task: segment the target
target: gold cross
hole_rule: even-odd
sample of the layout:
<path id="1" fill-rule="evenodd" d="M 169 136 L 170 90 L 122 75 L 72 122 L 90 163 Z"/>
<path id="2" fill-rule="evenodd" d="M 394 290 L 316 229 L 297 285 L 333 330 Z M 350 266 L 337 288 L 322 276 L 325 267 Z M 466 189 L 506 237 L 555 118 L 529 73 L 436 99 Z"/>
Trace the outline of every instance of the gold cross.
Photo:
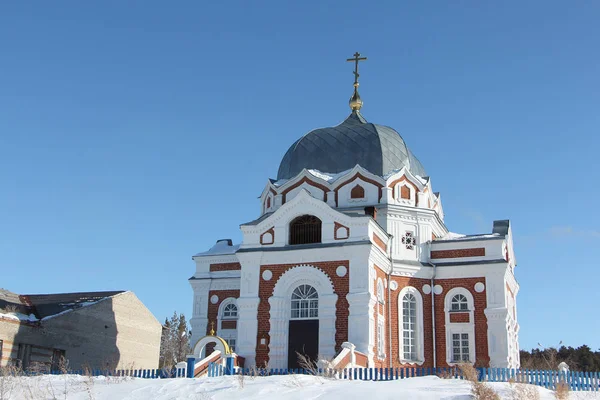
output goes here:
<path id="1" fill-rule="evenodd" d="M 365 57 L 361 57 L 360 58 L 361 54 L 357 52 L 354 54 L 354 58 L 346 59 L 350 62 L 354 61 L 355 63 L 355 69 L 353 73 L 355 77 L 354 85 L 357 86 L 358 84 L 358 80 L 359 76 L 358 69 L 359 61 L 364 61 L 368 59 Z"/>
<path id="2" fill-rule="evenodd" d="M 215 335 L 214 326 L 214 321 L 212 321 L 211 324 L 211 328 L 210 335 L 213 336 Z"/>

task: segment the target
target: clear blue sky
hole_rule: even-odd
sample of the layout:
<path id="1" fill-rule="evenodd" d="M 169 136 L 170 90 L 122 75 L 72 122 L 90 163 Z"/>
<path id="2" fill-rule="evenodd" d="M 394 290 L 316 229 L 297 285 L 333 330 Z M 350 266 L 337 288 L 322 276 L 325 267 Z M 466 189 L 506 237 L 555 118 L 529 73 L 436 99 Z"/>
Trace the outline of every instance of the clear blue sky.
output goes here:
<path id="1" fill-rule="evenodd" d="M 434 190 L 441 192 L 449 230 L 464 233 L 491 232 L 493 219 L 512 219 L 521 291 L 518 297 L 521 347 L 558 344 L 600 346 L 600 320 L 597 315 L 599 271 L 597 251 L 600 241 L 598 198 L 600 133 L 600 2 L 476 2 L 352 2 L 218 2 L 92 1 L 24 2 L 0 3 L 0 286 L 21 293 L 127 289 L 135 292 L 161 321 L 175 310 L 191 315 L 192 292 L 187 280 L 195 271 L 191 256 L 224 237 L 240 241 L 239 224 L 257 218 L 260 208 L 257 199 L 268 178 L 276 176 L 279 161 L 291 143 L 313 128 L 337 124 L 349 114 L 347 102 L 352 90 L 352 65 L 344 60 L 358 50 L 370 59 L 361 68 L 361 91 L 366 119 L 398 129 L 431 176 Z"/>

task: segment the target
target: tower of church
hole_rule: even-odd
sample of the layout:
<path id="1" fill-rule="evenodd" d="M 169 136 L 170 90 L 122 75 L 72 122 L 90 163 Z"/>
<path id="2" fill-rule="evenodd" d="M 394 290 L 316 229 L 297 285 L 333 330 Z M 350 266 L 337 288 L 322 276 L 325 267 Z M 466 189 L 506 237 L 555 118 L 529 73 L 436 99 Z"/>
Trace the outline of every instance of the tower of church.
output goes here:
<path id="1" fill-rule="evenodd" d="M 276 180 L 269 179 L 260 197 L 260 214 L 256 220 L 241 224 L 242 242 L 234 245 L 230 240 L 219 240 L 210 250 L 192 256 L 197 268 L 189 281 L 194 291 L 192 329 L 194 343 L 212 329 L 228 342 L 234 352 L 245 358 L 246 366 L 267 364 L 272 368 L 294 368 L 298 366 L 297 353 L 331 360 L 340 352 L 344 343 L 350 343 L 368 367 L 444 367 L 466 362 L 483 366 L 515 368 L 519 366 L 518 327 L 516 309 L 516 297 L 519 287 L 514 277 L 515 259 L 509 220 L 493 221 L 491 232 L 475 235 L 462 235 L 449 232 L 445 224 L 440 194 L 433 191 L 431 179 L 399 133 L 390 127 L 369 122 L 361 113 L 363 103 L 359 93 L 359 62 L 367 59 L 357 53 L 349 61 L 354 62 L 354 91 L 350 100 L 350 114 L 340 125 L 310 131 L 291 145 L 280 163 Z"/>

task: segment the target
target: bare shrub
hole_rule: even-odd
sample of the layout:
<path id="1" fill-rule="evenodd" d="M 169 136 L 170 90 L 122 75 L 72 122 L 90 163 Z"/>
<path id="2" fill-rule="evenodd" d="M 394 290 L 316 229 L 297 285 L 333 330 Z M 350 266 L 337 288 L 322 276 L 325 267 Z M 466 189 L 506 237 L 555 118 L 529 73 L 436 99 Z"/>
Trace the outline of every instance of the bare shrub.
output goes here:
<path id="1" fill-rule="evenodd" d="M 501 400 L 498 394 L 488 385 L 484 382 L 480 382 L 478 378 L 478 372 L 472 365 L 468 364 L 460 364 L 459 367 L 465 379 L 470 382 L 471 388 L 471 392 L 475 400 Z"/>

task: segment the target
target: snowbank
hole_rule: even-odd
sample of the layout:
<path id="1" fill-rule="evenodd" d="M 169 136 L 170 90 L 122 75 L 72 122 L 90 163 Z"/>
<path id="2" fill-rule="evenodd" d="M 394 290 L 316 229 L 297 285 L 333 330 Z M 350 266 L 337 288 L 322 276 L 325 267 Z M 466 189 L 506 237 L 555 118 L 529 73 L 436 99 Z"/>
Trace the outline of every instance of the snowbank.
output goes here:
<path id="1" fill-rule="evenodd" d="M 102 377 L 92 378 L 74 375 L 60 376 L 45 375 L 37 377 L 11 378 L 13 384 L 12 392 L 8 399 L 28 399 L 65 398 L 65 387 L 67 400 L 148 400 L 196 399 L 233 400 L 237 399 L 254 400 L 284 399 L 289 400 L 322 399 L 370 399 L 399 400 L 403 399 L 420 400 L 468 400 L 470 389 L 468 383 L 458 380 L 447 380 L 432 376 L 384 382 L 358 381 L 337 381 L 304 375 L 244 378 L 243 383 L 238 376 L 191 379 L 184 378 L 166 379 L 106 378 Z M 503 399 L 510 399 L 510 385 L 505 383 L 491 384 Z M 598 393 L 588 393 L 571 393 L 570 400 L 599 399 Z M 541 400 L 555 400 L 551 391 L 539 387 Z"/>

